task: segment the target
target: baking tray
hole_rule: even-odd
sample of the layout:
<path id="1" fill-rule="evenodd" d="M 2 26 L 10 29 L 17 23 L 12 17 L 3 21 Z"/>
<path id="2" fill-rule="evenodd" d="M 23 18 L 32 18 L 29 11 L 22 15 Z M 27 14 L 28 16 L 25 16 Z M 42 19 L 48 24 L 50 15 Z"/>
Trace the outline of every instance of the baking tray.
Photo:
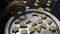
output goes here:
<path id="1" fill-rule="evenodd" d="M 36 9 L 28 9 L 30 10 L 26 10 L 25 14 L 23 13 L 20 14 L 18 18 L 19 18 L 23 15 L 26 15 L 23 17 L 28 18 L 33 21 L 37 21 L 36 22 L 38 21 L 35 19 L 39 18 L 35 16 L 33 17 L 31 17 L 31 13 L 35 12 L 38 13 L 38 16 L 41 16 L 41 14 L 46 14 L 47 15 L 47 19 L 52 19 L 53 20 L 53 24 L 51 24 L 59 28 L 58 29 L 55 33 L 50 33 L 53 34 L 59 34 L 60 32 L 60 23 L 58 19 L 56 17 L 49 13 L 45 11 L 43 11 Z M 14 34 L 14 33 L 11 32 L 11 28 L 15 26 L 17 26 L 19 28 L 19 32 L 15 34 L 17 34 L 21 34 L 19 24 L 14 24 L 14 20 L 17 18 L 14 16 L 12 16 L 8 21 L 5 28 L 5 34 Z M 45 29 L 42 29 L 41 33 L 34 32 L 33 34 L 42 34 L 42 31 Z M 23 22 L 25 22 L 25 19 L 22 19 L 24 20 L 20 20 Z M 32 25 L 30 24 L 26 26 L 30 27 Z M 47 29 L 50 27 L 48 26 L 47 26 L 48 28 Z M 43 22 L 45 22 L 44 19 Z M 29 31 L 28 34 L 30 34 Z M 27 30 L 29 29 L 28 27 Z M 45 24 L 47 25 L 47 23 Z"/>

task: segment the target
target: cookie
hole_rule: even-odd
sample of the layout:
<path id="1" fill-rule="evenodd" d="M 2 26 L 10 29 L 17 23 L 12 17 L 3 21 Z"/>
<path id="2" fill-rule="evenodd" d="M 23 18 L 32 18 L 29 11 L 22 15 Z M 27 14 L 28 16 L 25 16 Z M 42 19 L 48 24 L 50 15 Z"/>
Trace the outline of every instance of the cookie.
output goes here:
<path id="1" fill-rule="evenodd" d="M 27 31 L 28 30 L 23 29 L 22 31 L 21 29 L 21 34 L 28 34 Z"/>
<path id="2" fill-rule="evenodd" d="M 40 1 L 39 0 L 35 0 L 36 3 L 40 3 Z"/>
<path id="3" fill-rule="evenodd" d="M 42 18 L 38 18 L 38 24 L 41 24 L 42 22 Z"/>
<path id="4" fill-rule="evenodd" d="M 50 26 L 51 25 L 53 21 L 51 20 L 47 20 L 47 22 Z"/>
<path id="5" fill-rule="evenodd" d="M 38 7 L 38 3 L 34 3 L 34 6 L 37 7 Z"/>
<path id="6" fill-rule="evenodd" d="M 33 27 L 37 25 L 38 24 L 34 21 L 32 21 L 32 25 Z"/>
<path id="7" fill-rule="evenodd" d="M 46 19 L 48 17 L 44 14 L 41 15 L 42 19 Z"/>
<path id="8" fill-rule="evenodd" d="M 21 22 L 20 23 L 20 28 L 27 28 L 27 25 L 25 23 Z"/>
<path id="9" fill-rule="evenodd" d="M 47 7 L 47 8 L 44 9 L 47 11 L 51 11 L 51 9 Z"/>
<path id="10" fill-rule="evenodd" d="M 43 23 L 41 25 L 42 28 L 46 29 L 46 25 L 47 24 Z"/>
<path id="11" fill-rule="evenodd" d="M 40 25 L 35 28 L 38 33 L 42 32 L 41 31 L 41 26 Z"/>
<path id="12" fill-rule="evenodd" d="M 35 28 L 34 27 L 30 27 L 29 29 L 30 33 L 31 34 L 35 32 Z"/>
<path id="13" fill-rule="evenodd" d="M 46 6 L 50 7 L 49 6 L 51 5 L 47 3 Z"/>
<path id="14" fill-rule="evenodd" d="M 50 34 L 52 33 L 48 30 L 44 29 L 42 33 L 43 34 Z"/>
<path id="15" fill-rule="evenodd" d="M 31 22 L 27 17 L 26 22 L 26 24 L 32 23 Z"/>
<path id="16" fill-rule="evenodd" d="M 52 32 L 55 32 L 57 29 L 58 28 L 54 26 L 50 26 L 49 30 Z"/>
<path id="17" fill-rule="evenodd" d="M 32 16 L 38 16 L 38 13 L 34 12 L 33 11 Z"/>
<path id="18" fill-rule="evenodd" d="M 42 7 L 40 7 L 39 10 L 43 10 L 44 12 L 44 8 Z"/>
<path id="19" fill-rule="evenodd" d="M 48 0 L 48 3 L 52 3 L 50 2 L 52 1 Z"/>
<path id="20" fill-rule="evenodd" d="M 21 20 L 17 18 L 14 22 L 16 23 L 14 24 L 19 24 L 19 23 Z"/>
<path id="21" fill-rule="evenodd" d="M 12 28 L 12 33 L 17 33 L 19 31 L 18 28 L 19 27 L 14 26 L 16 27 Z"/>

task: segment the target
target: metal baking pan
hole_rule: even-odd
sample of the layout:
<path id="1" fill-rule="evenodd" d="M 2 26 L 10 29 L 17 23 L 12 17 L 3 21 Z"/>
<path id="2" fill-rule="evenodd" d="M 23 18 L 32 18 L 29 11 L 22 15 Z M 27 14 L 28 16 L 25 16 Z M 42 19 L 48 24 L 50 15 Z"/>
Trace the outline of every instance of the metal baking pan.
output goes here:
<path id="1" fill-rule="evenodd" d="M 28 9 L 30 10 L 26 10 L 25 14 L 21 13 L 18 18 L 21 19 L 20 17 L 24 15 L 25 15 L 24 18 L 25 16 L 24 20 L 22 17 L 23 20 L 20 20 L 25 23 L 25 19 L 28 18 L 32 21 L 36 21 L 36 23 L 39 16 L 40 18 L 41 14 L 46 14 L 47 18 L 48 19 L 49 19 L 53 20 L 53 24 L 52 25 L 56 26 L 58 28 L 56 32 L 52 33 L 51 31 L 51 34 L 60 34 L 60 23 L 58 19 L 50 13 L 45 11 L 43 11 L 36 9 Z M 5 28 L 5 34 L 21 34 L 21 29 L 19 24 L 14 24 L 14 20 L 17 18 L 14 16 L 12 16 L 8 21 Z M 13 28 L 15 26 L 19 28 L 19 32 L 15 33 L 12 33 L 11 28 Z M 34 12 L 38 13 L 38 17 L 35 16 L 33 17 L 32 18 L 31 13 L 33 13 Z M 42 33 L 44 29 L 42 29 L 40 33 L 37 33 L 36 31 L 32 34 L 42 34 Z M 49 26 L 43 19 L 43 21 L 47 26 L 47 30 L 49 27 Z M 29 29 L 30 28 L 26 28 L 26 29 L 28 32 L 28 34 L 30 34 Z M 30 27 L 32 25 L 30 24 L 26 26 Z"/>

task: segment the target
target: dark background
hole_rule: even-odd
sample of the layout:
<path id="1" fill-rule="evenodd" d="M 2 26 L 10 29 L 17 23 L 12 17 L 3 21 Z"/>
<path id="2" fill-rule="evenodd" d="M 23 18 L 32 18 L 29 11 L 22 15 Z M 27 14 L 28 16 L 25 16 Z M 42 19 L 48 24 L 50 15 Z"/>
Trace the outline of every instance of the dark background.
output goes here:
<path id="1" fill-rule="evenodd" d="M 58 1 L 54 3 L 52 7 L 51 6 L 52 9 L 51 13 L 55 16 L 60 20 L 60 0 L 58 0 Z M 11 14 L 11 11 L 4 19 L 0 21 L 0 31 L 1 33 L 0 34 L 4 34 L 4 30 L 6 23 L 8 20 L 13 14 Z M 9 4 L 9 2 L 13 1 L 11 0 L 0 0 L 0 14 L 4 8 Z"/>

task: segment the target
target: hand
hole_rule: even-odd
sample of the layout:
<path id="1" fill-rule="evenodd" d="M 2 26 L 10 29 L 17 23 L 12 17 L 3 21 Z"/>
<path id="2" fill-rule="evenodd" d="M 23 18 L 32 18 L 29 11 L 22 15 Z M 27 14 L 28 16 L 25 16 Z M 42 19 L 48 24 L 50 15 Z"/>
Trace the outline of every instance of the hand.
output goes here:
<path id="1" fill-rule="evenodd" d="M 8 7 L 11 8 L 17 7 L 20 8 L 25 7 L 25 4 L 21 1 L 13 1 L 9 3 Z"/>

